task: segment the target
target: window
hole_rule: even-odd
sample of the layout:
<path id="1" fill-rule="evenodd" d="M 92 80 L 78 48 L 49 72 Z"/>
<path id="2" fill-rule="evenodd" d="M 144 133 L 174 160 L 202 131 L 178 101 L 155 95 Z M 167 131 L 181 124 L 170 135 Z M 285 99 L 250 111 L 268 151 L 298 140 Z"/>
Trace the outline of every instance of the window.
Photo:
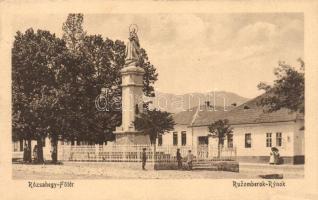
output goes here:
<path id="1" fill-rule="evenodd" d="M 181 145 L 184 146 L 186 145 L 186 131 L 182 131 L 181 134 Z"/>
<path id="2" fill-rule="evenodd" d="M 178 145 L 178 137 L 177 132 L 173 132 L 173 145 L 176 146 Z"/>
<path id="3" fill-rule="evenodd" d="M 198 144 L 201 145 L 208 145 L 208 137 L 206 136 L 199 136 L 198 139 Z"/>
<path id="4" fill-rule="evenodd" d="M 158 146 L 162 146 L 162 136 L 161 133 L 158 137 Z"/>
<path id="5" fill-rule="evenodd" d="M 251 148 L 251 144 L 252 142 L 251 137 L 251 133 L 246 133 L 245 136 L 245 148 Z"/>
<path id="6" fill-rule="evenodd" d="M 282 147 L 282 133 L 281 132 L 277 132 L 276 135 L 276 146 L 280 147 L 281 145 Z"/>
<path id="7" fill-rule="evenodd" d="M 233 134 L 228 134 L 227 139 L 227 144 L 228 148 L 233 148 Z"/>
<path id="8" fill-rule="evenodd" d="M 272 147 L 272 133 L 266 133 L 266 147 Z"/>

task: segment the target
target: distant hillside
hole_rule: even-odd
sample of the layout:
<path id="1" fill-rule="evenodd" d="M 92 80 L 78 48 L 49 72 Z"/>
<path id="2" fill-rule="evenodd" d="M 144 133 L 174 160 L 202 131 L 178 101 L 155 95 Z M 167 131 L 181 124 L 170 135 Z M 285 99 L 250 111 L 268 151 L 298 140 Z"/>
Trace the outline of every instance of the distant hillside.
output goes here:
<path id="1" fill-rule="evenodd" d="M 176 113 L 195 107 L 199 105 L 204 105 L 206 101 L 209 101 L 211 106 L 222 106 L 223 108 L 225 102 L 225 106 L 230 106 L 235 103 L 237 106 L 249 100 L 248 98 L 242 97 L 234 93 L 222 91 L 211 92 L 207 93 L 190 93 L 181 95 L 177 95 L 169 93 L 164 93 L 156 91 L 156 97 L 150 99 L 153 103 L 152 107 L 167 111 L 169 112 Z M 213 97 L 215 93 L 215 98 Z"/>

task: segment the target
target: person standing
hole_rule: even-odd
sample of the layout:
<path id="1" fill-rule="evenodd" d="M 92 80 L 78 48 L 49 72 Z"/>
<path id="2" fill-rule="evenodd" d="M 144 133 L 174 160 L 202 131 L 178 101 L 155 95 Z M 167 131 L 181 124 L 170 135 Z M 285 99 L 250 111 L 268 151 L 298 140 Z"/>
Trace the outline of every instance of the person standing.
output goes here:
<path id="1" fill-rule="evenodd" d="M 31 163 L 32 161 L 32 156 L 31 145 L 27 145 L 27 162 Z"/>
<path id="2" fill-rule="evenodd" d="M 145 170 L 147 170 L 145 168 L 147 157 L 146 152 L 146 148 L 143 148 L 142 157 L 142 169 Z"/>
<path id="3" fill-rule="evenodd" d="M 270 155 L 270 159 L 269 163 L 272 165 L 276 164 L 275 165 L 279 164 L 280 157 L 279 155 L 279 151 L 276 147 L 272 147 L 271 150 Z"/>
<path id="4" fill-rule="evenodd" d="M 38 162 L 38 149 L 37 145 L 35 145 L 33 151 L 33 156 L 34 162 Z"/>
<path id="5" fill-rule="evenodd" d="M 182 158 L 179 147 L 177 150 L 176 156 L 178 164 L 178 169 L 181 169 L 182 167 Z"/>
<path id="6" fill-rule="evenodd" d="M 278 149 L 275 151 L 274 152 L 274 164 L 277 165 L 281 163 L 279 163 L 280 159 L 280 155 Z"/>
<path id="7" fill-rule="evenodd" d="M 53 146 L 51 150 L 51 155 L 52 163 L 57 163 L 57 150 L 56 146 Z"/>
<path id="8" fill-rule="evenodd" d="M 275 156 L 273 151 L 270 152 L 270 157 L 269 164 L 272 165 L 275 163 Z"/>
<path id="9" fill-rule="evenodd" d="M 189 169 L 190 170 L 192 170 L 193 164 L 193 153 L 192 155 L 191 150 L 189 150 L 188 153 L 187 157 L 187 161 Z"/>
<path id="10" fill-rule="evenodd" d="M 27 162 L 28 160 L 28 148 L 26 143 L 24 143 L 23 154 L 23 162 Z"/>

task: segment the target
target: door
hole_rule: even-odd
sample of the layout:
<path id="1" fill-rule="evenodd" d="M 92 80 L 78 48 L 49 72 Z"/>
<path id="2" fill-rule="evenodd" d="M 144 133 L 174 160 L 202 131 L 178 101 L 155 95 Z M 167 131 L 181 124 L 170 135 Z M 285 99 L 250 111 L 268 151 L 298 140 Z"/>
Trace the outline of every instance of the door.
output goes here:
<path id="1" fill-rule="evenodd" d="M 202 160 L 207 159 L 208 157 L 208 137 L 206 136 L 200 136 L 198 137 L 197 154 L 197 159 Z"/>

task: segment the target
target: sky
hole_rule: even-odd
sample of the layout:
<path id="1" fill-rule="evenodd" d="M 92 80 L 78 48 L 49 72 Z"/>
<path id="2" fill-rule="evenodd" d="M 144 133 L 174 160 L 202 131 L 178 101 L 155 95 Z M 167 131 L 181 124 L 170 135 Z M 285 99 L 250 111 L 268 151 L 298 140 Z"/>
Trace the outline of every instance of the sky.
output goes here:
<path id="1" fill-rule="evenodd" d="M 150 61 L 156 68 L 159 75 L 158 80 L 155 84 L 155 90 L 168 93 L 181 94 L 197 92 L 226 91 L 235 93 L 244 97 L 252 98 L 263 93 L 256 88 L 259 82 L 272 83 L 275 78 L 273 71 L 280 60 L 293 65 L 298 65 L 296 59 L 304 57 L 304 23 L 303 14 L 297 13 L 256 13 L 198 14 L 190 13 L 188 14 L 84 14 L 84 28 L 88 34 L 99 34 L 106 38 L 122 40 L 126 42 L 128 38 L 128 29 L 130 24 L 138 24 L 138 34 L 141 46 L 147 51 Z M 42 29 L 48 30 L 60 36 L 62 35 L 62 24 L 66 19 L 68 15 L 26 15 L 14 17 L 11 28 L 13 32 L 20 31 L 24 32 L 27 28 Z"/>

